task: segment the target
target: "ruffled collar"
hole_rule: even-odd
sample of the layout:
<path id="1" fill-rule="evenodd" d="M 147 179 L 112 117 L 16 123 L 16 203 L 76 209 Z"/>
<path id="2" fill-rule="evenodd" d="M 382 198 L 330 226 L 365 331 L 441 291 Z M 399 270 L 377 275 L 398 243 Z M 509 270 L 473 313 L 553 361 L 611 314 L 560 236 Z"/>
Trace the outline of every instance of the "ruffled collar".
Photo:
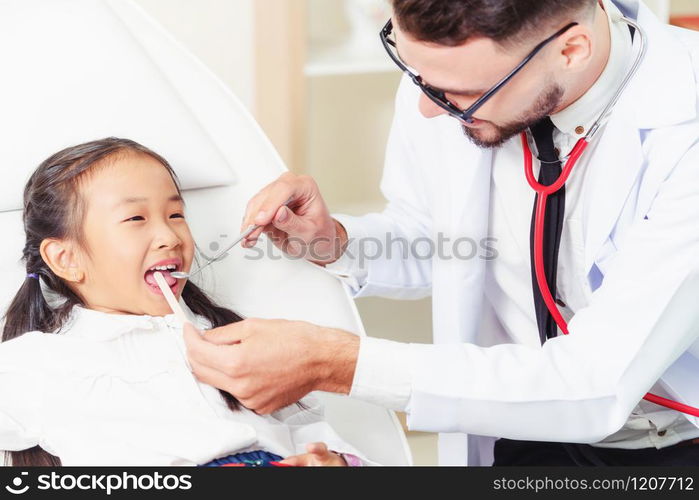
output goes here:
<path id="1" fill-rule="evenodd" d="M 99 341 L 111 340 L 134 330 L 156 331 L 166 328 L 181 329 L 181 323 L 174 314 L 162 316 L 139 315 L 107 313 L 86 308 L 80 305 L 74 305 L 69 317 L 59 333 L 73 337 L 79 337 Z M 210 323 L 204 318 L 193 313 L 180 297 L 179 303 L 188 319 L 196 326 L 201 329 L 210 329 Z"/>

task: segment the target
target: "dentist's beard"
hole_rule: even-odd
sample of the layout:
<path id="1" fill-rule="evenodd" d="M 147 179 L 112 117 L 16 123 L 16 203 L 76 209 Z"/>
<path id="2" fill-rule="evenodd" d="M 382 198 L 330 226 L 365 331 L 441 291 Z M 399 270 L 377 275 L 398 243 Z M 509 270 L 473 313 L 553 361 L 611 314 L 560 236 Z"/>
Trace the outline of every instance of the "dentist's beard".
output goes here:
<path id="1" fill-rule="evenodd" d="M 549 116 L 554 110 L 558 108 L 563 97 L 564 91 L 560 85 L 556 84 L 552 84 L 549 88 L 543 91 L 536 100 L 534 104 L 529 111 L 523 113 L 522 117 L 516 121 L 503 125 L 497 125 L 491 122 L 487 122 L 489 131 L 495 129 L 495 135 L 483 138 L 480 133 L 484 131 L 480 129 L 472 129 L 462 125 L 463 131 L 467 138 L 477 146 L 486 149 L 490 149 L 499 147 L 512 138 L 520 134 L 545 117 Z"/>

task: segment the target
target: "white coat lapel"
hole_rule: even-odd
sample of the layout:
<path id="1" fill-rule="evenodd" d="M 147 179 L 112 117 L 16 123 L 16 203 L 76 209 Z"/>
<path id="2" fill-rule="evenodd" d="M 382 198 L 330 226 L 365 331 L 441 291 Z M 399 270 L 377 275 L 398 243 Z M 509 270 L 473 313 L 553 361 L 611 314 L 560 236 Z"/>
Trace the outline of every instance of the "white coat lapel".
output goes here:
<path id="1" fill-rule="evenodd" d="M 433 268 L 433 322 L 435 343 L 452 343 L 475 342 L 477 335 L 483 301 L 485 267 L 481 247 L 477 248 L 478 253 L 471 259 L 453 258 L 453 243 L 458 238 L 468 238 L 477 245 L 487 236 L 492 152 L 474 147 L 463 134 L 457 122 L 445 117 L 449 122 L 441 130 L 439 159 L 444 167 L 440 172 L 445 175 L 444 182 L 449 183 L 442 198 L 435 200 L 435 231 L 450 238 L 450 242 L 444 245 L 445 255 L 452 258 L 435 257 Z"/>
<path id="2" fill-rule="evenodd" d="M 654 15 L 646 6 L 635 1 L 615 1 L 629 15 L 638 15 L 637 19 L 647 36 L 648 50 L 642 65 L 619 102 L 599 140 L 598 146 L 590 164 L 590 177 L 586 183 L 585 224 L 585 270 L 589 272 L 602 247 L 614 229 L 620 214 L 639 176 L 644 175 L 638 200 L 639 206 L 648 205 L 654 196 L 659 182 L 645 182 L 649 179 L 661 179 L 668 170 L 668 161 L 654 162 L 645 157 L 642 136 L 661 127 L 667 127 L 693 119 L 696 115 L 696 90 L 691 58 L 687 49 Z"/>
<path id="3" fill-rule="evenodd" d="M 434 173 L 439 176 L 443 188 L 433 202 L 435 240 L 441 235 L 451 237 L 452 244 L 456 238 L 465 237 L 477 242 L 486 237 L 488 225 L 492 155 L 491 151 L 478 149 L 466 139 L 457 122 L 450 118 L 442 117 L 440 126 L 431 128 L 437 132 L 434 141 Z M 433 261 L 433 339 L 435 344 L 457 344 L 467 342 L 473 343 L 477 341 L 484 301 L 485 261 L 477 256 L 468 260 L 435 257 Z M 466 465 L 467 457 L 472 454 L 469 450 L 469 435 L 457 433 L 439 434 L 439 463 L 446 465 Z M 479 450 L 472 450 L 476 455 Z"/>
<path id="4" fill-rule="evenodd" d="M 639 195 L 639 212 L 646 214 L 661 184 L 689 147 L 699 136 L 691 122 L 697 117 L 697 95 L 696 82 L 697 78 L 689 49 L 681 40 L 689 36 L 693 38 L 690 42 L 694 47 L 694 57 L 699 56 L 699 52 L 696 48 L 699 35 L 692 32 L 682 32 L 676 28 L 670 28 L 660 23 L 645 6 L 640 5 L 639 22 L 648 31 L 649 47 L 646 61 L 640 69 L 637 80 L 630 88 L 628 100 L 638 103 L 644 103 L 642 107 L 637 106 L 637 128 L 644 130 L 649 137 L 644 143 L 644 150 L 649 152 L 647 156 L 648 169 L 644 176 Z"/>
<path id="5" fill-rule="evenodd" d="M 599 141 L 588 166 L 589 170 L 585 188 L 585 202 L 583 210 L 583 217 L 585 240 L 585 273 L 589 272 L 599 251 L 611 233 L 618 219 L 624 205 L 641 171 L 643 164 L 642 146 L 639 133 L 629 113 L 619 107 L 597 139 Z"/>

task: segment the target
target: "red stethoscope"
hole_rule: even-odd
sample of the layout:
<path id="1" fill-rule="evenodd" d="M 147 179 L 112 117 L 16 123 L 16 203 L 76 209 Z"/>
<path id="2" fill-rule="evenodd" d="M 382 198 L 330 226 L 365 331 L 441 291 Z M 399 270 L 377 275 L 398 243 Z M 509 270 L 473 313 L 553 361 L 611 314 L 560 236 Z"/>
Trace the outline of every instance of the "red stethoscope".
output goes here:
<path id="1" fill-rule="evenodd" d="M 562 316 L 550 291 L 544 269 L 544 223 L 547 198 L 561 189 L 568 179 L 573 169 L 619 100 L 621 96 L 638 70 L 647 50 L 646 34 L 638 24 L 631 20 L 622 16 L 620 20 L 625 22 L 634 28 L 639 37 L 639 50 L 632 66 L 613 98 L 602 112 L 599 119 L 590 129 L 586 136 L 579 140 L 570 153 L 560 176 L 554 183 L 548 186 L 541 185 L 535 178 L 533 170 L 533 157 L 526 131 L 521 134 L 524 156 L 525 173 L 527 181 L 538 195 L 535 213 L 534 242 L 534 264 L 537 283 L 548 310 L 563 334 L 567 335 L 569 332 L 567 323 Z M 648 392 L 643 399 L 662 406 L 694 416 L 699 418 L 699 408 L 694 407 L 652 394 Z"/>
<path id="2" fill-rule="evenodd" d="M 544 269 L 544 224 L 547 198 L 562 188 L 569 177 L 574 167 L 590 143 L 593 137 L 599 129 L 600 120 L 591 130 L 587 136 L 579 140 L 571 152 L 559 178 L 552 184 L 548 186 L 541 185 L 535 178 L 533 170 L 533 157 L 526 131 L 521 136 L 524 152 L 525 174 L 528 182 L 538 195 L 535 213 L 534 242 L 534 264 L 537 283 L 548 310 L 564 335 L 569 334 L 568 326 L 557 307 L 549 288 Z M 693 407 L 649 393 L 647 393 L 643 399 L 659 405 L 691 415 L 699 418 L 699 408 Z"/>

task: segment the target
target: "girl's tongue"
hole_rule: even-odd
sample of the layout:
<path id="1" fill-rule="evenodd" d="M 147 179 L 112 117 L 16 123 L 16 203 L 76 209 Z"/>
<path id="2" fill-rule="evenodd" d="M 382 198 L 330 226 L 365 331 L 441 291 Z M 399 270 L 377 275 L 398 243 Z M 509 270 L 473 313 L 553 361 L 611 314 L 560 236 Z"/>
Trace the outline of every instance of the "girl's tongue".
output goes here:
<path id="1" fill-rule="evenodd" d="M 171 272 L 166 270 L 158 271 L 150 271 L 150 270 L 146 272 L 144 279 L 148 284 L 157 288 L 158 286 L 156 281 L 154 277 L 154 272 L 160 272 L 163 276 L 167 283 L 171 287 L 177 283 L 177 279 L 171 276 Z"/>

